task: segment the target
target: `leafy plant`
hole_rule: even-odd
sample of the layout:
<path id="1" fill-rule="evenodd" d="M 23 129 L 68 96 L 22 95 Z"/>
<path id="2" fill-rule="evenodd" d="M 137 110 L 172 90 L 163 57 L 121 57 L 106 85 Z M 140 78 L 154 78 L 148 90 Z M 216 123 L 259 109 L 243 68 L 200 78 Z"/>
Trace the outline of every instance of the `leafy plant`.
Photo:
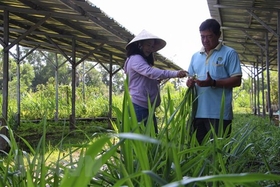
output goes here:
<path id="1" fill-rule="evenodd" d="M 168 92 L 167 97 L 163 99 L 163 106 L 162 110 L 164 114 L 160 122 L 160 129 L 158 134 L 154 134 L 152 115 L 148 117 L 148 121 L 146 126 L 142 123 L 138 123 L 126 85 L 121 109 L 114 105 L 114 111 L 117 117 L 116 121 L 111 121 L 114 130 L 100 131 L 88 134 L 86 129 L 81 128 L 71 132 L 65 129 L 61 131 L 60 140 L 54 147 L 48 145 L 48 134 L 50 124 L 44 118 L 40 126 L 42 135 L 35 148 L 24 138 L 19 136 L 29 150 L 27 151 L 18 146 L 13 130 L 9 127 L 9 137 L 2 135 L 8 143 L 10 148 L 9 152 L 3 152 L 3 158 L 0 162 L 0 186 L 58 186 L 62 187 L 77 186 L 116 186 L 163 186 L 167 187 L 192 186 L 204 187 L 209 186 L 222 186 L 229 187 L 242 186 L 246 187 L 257 186 L 279 186 L 280 178 L 279 173 L 280 169 L 279 162 L 279 129 L 268 119 L 245 115 L 238 115 L 233 122 L 234 129 L 230 137 L 224 137 L 210 132 L 203 144 L 199 145 L 191 128 L 191 124 L 196 105 L 195 90 L 188 89 L 180 93 L 181 98 L 179 103 L 172 99 L 172 94 Z M 67 137 L 73 134 L 82 133 L 86 140 L 76 143 L 67 141 Z M 155 105 L 149 105 L 151 113 L 155 110 Z M 56 129 L 55 125 L 51 128 Z"/>

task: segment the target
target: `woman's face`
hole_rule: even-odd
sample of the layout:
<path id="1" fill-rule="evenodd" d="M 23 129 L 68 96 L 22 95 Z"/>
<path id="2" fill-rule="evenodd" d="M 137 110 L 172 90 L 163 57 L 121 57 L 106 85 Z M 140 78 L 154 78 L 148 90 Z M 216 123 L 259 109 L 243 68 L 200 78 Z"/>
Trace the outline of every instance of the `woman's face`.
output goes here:
<path id="1" fill-rule="evenodd" d="M 145 56 L 149 56 L 153 51 L 154 53 L 154 48 L 155 40 L 145 40 L 142 42 L 141 43 L 142 50 Z"/>

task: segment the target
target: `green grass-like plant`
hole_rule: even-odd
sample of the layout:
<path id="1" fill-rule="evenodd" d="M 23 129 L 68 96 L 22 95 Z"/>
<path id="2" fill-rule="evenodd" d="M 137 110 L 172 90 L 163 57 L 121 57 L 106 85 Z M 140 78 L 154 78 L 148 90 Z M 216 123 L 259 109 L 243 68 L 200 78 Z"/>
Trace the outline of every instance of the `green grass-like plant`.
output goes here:
<path id="1" fill-rule="evenodd" d="M 181 92 L 181 98 L 179 103 L 172 101 L 172 93 L 168 92 L 167 97 L 163 99 L 162 108 L 163 114 L 159 122 L 159 134 L 154 134 L 152 115 L 153 111 L 157 110 L 153 104 L 148 107 L 151 112 L 146 127 L 142 122 L 138 124 L 126 83 L 122 107 L 113 107 L 117 117 L 116 121 L 111 121 L 114 130 L 108 129 L 89 134 L 86 130 L 81 128 L 73 131 L 62 130 L 60 141 L 55 145 L 48 145 L 48 122 L 44 119 L 40 128 L 42 134 L 35 148 L 26 138 L 14 133 L 12 129 L 8 128 L 9 136 L 0 135 L 8 142 L 9 151 L 2 151 L 2 158 L 0 162 L 0 186 L 15 187 L 51 186 L 58 187 L 85 187 L 92 186 L 97 187 L 112 186 L 117 187 L 121 186 L 138 187 L 147 186 L 151 187 L 162 186 L 166 187 L 189 186 L 203 187 L 208 186 L 230 187 L 241 186 L 247 187 L 256 186 L 280 186 L 279 145 L 279 128 L 275 126 L 267 119 L 259 118 L 250 121 L 248 116 L 235 116 L 233 123 L 234 128 L 230 137 L 223 137 L 222 135 L 213 133 L 213 129 L 205 139 L 202 145 L 198 144 L 191 126 L 196 104 L 196 95 L 194 89 L 188 89 Z M 66 141 L 68 136 L 79 133 L 84 134 L 85 139 L 79 143 Z M 24 149 L 18 145 L 18 137 L 25 144 Z"/>

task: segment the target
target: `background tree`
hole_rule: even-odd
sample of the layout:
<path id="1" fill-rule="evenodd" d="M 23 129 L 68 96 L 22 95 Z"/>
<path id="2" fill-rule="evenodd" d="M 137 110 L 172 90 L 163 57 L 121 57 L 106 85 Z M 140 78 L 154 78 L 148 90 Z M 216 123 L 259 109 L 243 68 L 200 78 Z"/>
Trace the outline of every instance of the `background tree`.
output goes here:
<path id="1" fill-rule="evenodd" d="M 113 92 L 116 94 L 120 94 L 124 92 L 124 82 L 126 77 L 123 71 L 118 71 L 115 75 L 114 73 L 113 80 Z"/>
<path id="2" fill-rule="evenodd" d="M 114 75 L 112 79 L 113 87 L 113 92 L 116 94 L 121 93 L 124 89 L 124 82 L 126 77 L 125 76 L 124 72 L 121 70 L 118 69 L 121 67 L 114 65 L 112 66 L 112 70 L 113 72 L 117 71 Z M 108 71 L 101 66 L 98 66 L 98 68 L 100 71 L 102 78 L 102 82 L 107 86 L 109 86 L 109 75 Z M 103 65 L 109 69 L 109 65 L 105 64 L 107 65 Z"/>
<path id="3" fill-rule="evenodd" d="M 276 71 L 270 71 L 270 81 L 271 91 L 270 89 L 271 93 L 270 95 L 271 97 L 271 103 L 278 106 L 279 109 L 278 102 L 278 72 Z"/>
<path id="4" fill-rule="evenodd" d="M 81 83 L 83 80 L 83 75 L 84 77 L 84 81 L 85 85 L 90 86 L 92 86 L 97 87 L 102 85 L 103 84 L 102 79 L 101 73 L 95 68 L 95 64 L 93 62 L 85 61 L 84 63 L 79 65 L 77 69 Z"/>
<path id="5" fill-rule="evenodd" d="M 35 86 L 40 83 L 43 83 L 41 76 L 43 76 L 42 72 L 41 72 L 44 67 L 46 64 L 46 60 L 45 56 L 43 56 L 40 52 L 40 51 L 35 50 L 27 56 L 26 57 L 26 58 L 22 60 L 24 61 L 21 63 L 25 64 L 31 64 L 34 70 L 35 75 L 35 79 L 31 80 L 33 81 L 32 85 L 33 89 L 37 87 Z M 20 47 L 20 56 L 22 57 L 29 53 L 29 52 L 31 49 L 30 48 Z"/>
<path id="6" fill-rule="evenodd" d="M 32 80 L 34 79 L 35 75 L 33 67 L 32 68 L 31 64 L 20 64 L 20 93 L 22 93 L 30 91 L 32 88 Z M 16 97 L 17 89 L 17 85 L 18 81 L 17 76 L 17 63 L 12 59 L 10 62 L 10 67 L 9 72 L 10 76 L 9 85 L 9 96 L 12 97 Z"/>

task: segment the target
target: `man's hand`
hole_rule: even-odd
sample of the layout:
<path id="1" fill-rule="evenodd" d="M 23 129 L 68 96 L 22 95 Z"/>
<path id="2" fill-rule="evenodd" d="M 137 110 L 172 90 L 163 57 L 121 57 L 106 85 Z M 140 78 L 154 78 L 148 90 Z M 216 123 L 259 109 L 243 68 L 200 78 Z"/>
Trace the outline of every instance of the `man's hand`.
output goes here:
<path id="1" fill-rule="evenodd" d="M 200 80 L 196 79 L 195 81 L 198 86 L 202 87 L 206 87 L 213 86 L 214 81 L 211 77 L 209 73 L 210 72 L 207 72 L 207 76 L 206 80 Z"/>
<path id="2" fill-rule="evenodd" d="M 193 77 L 189 77 L 186 83 L 187 87 L 191 87 L 190 88 L 194 87 L 195 83 L 195 78 Z"/>

